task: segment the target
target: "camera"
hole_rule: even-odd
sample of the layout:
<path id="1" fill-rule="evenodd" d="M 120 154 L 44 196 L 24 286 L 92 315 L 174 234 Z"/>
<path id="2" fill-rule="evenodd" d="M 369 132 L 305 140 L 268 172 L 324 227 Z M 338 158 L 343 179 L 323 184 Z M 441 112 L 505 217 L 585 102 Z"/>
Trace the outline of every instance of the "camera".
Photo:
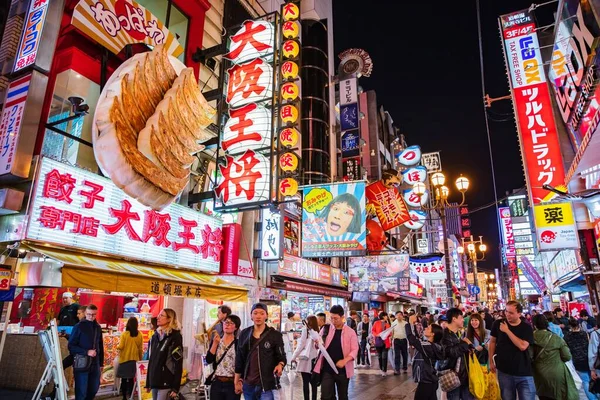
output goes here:
<path id="1" fill-rule="evenodd" d="M 68 97 L 68 101 L 70 102 L 72 107 L 72 111 L 75 115 L 79 115 L 79 116 L 87 114 L 89 110 L 89 106 L 83 102 L 85 102 L 86 101 L 82 98 L 77 96 L 70 96 L 72 97 Z"/>

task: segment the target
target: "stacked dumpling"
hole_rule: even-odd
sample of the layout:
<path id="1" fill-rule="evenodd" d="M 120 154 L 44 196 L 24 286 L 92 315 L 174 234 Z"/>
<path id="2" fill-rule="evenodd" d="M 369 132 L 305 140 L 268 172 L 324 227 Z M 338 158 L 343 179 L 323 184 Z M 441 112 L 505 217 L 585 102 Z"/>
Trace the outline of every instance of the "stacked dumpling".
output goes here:
<path id="1" fill-rule="evenodd" d="M 156 210 L 161 210 L 172 202 L 187 185 L 194 154 L 204 149 L 202 143 L 215 136 L 207 128 L 211 123 L 216 111 L 207 102 L 201 93 L 191 68 L 174 67 L 165 49 L 161 44 L 151 52 L 136 55 L 124 63 L 116 72 L 102 92 L 95 114 L 94 150 L 97 162 L 105 173 L 126 193 L 140 202 Z"/>

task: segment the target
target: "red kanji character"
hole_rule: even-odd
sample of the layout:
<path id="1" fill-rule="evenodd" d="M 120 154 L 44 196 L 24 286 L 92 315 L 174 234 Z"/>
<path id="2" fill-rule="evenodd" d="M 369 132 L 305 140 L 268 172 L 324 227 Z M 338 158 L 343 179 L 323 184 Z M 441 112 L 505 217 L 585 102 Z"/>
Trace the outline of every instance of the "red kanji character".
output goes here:
<path id="1" fill-rule="evenodd" d="M 292 142 L 294 138 L 293 137 L 294 132 L 293 132 L 291 128 L 286 128 L 280 132 L 280 140 L 284 142 Z"/>
<path id="2" fill-rule="evenodd" d="M 235 188 L 235 195 L 238 196 L 243 192 L 245 192 L 247 200 L 252 200 L 255 195 L 255 183 L 264 175 L 259 171 L 253 171 L 253 168 L 261 162 L 255 157 L 255 152 L 251 150 L 247 150 L 243 155 L 236 160 L 230 156 L 226 156 L 226 166 L 219 165 L 219 169 L 223 177 L 223 181 L 215 189 L 215 193 L 222 198 L 224 203 L 228 202 L 230 195 L 230 184 L 233 184 Z M 242 187 L 242 183 L 246 183 L 246 187 Z"/>
<path id="3" fill-rule="evenodd" d="M 243 99 L 247 98 L 253 93 L 259 95 L 267 88 L 264 86 L 259 86 L 258 81 L 265 70 L 261 67 L 265 65 L 264 60 L 258 58 L 250 62 L 244 64 L 236 65 L 228 70 L 229 76 L 227 95 L 227 103 L 231 103 L 234 96 L 240 92 Z"/>
<path id="4" fill-rule="evenodd" d="M 86 202 L 82 204 L 82 207 L 88 209 L 92 209 L 96 200 L 104 202 L 105 198 L 99 195 L 102 190 L 103 190 L 103 186 L 89 181 L 84 179 L 83 184 L 91 188 L 91 191 L 82 191 L 84 190 L 79 191 L 79 194 L 87 198 Z"/>
<path id="5" fill-rule="evenodd" d="M 282 26 L 282 30 L 289 30 L 293 31 L 295 28 L 295 23 L 292 21 L 286 21 Z"/>
<path id="6" fill-rule="evenodd" d="M 220 254 L 223 248 L 222 243 L 222 231 L 219 227 L 213 231 L 207 223 L 204 228 L 201 232 L 203 242 L 200 246 L 200 250 L 203 258 L 205 259 L 211 257 L 216 261 L 220 261 Z"/>
<path id="7" fill-rule="evenodd" d="M 190 243 L 191 240 L 195 239 L 195 235 L 192 231 L 192 228 L 197 227 L 198 223 L 192 220 L 187 220 L 179 216 L 179 224 L 183 227 L 183 231 L 178 233 L 178 236 L 183 239 L 182 243 L 173 242 L 173 250 L 178 251 L 181 249 L 190 249 L 193 253 L 198 254 L 200 251 L 199 247 Z"/>
<path id="8" fill-rule="evenodd" d="M 252 119 L 246 119 L 247 114 L 258 107 L 254 102 L 245 106 L 235 109 L 230 110 L 230 118 L 237 118 L 240 120 L 235 124 L 230 126 L 231 131 L 237 132 L 237 136 L 231 139 L 222 141 L 221 145 L 223 150 L 226 151 L 233 145 L 240 142 L 251 141 L 260 142 L 262 138 L 260 134 L 256 132 L 248 133 L 249 134 L 244 133 L 245 129 L 254 125 Z"/>
<path id="9" fill-rule="evenodd" d="M 72 222 L 74 226 L 71 232 L 76 234 L 79 230 L 82 217 L 81 214 L 76 213 L 69 211 L 63 211 L 63 218 L 64 222 Z"/>
<path id="10" fill-rule="evenodd" d="M 287 94 L 291 96 L 295 96 L 296 94 L 293 84 L 287 84 L 282 86 L 282 94 Z"/>
<path id="11" fill-rule="evenodd" d="M 423 272 L 425 273 L 429 273 L 429 268 L 426 266 L 423 267 Z"/>
<path id="12" fill-rule="evenodd" d="M 88 236 L 97 237 L 98 234 L 98 230 L 100 222 L 99 220 L 92 217 L 83 217 L 79 226 L 79 229 L 77 233 Z"/>
<path id="13" fill-rule="evenodd" d="M 54 169 L 46 174 L 43 191 L 43 197 L 54 199 L 60 201 L 66 201 L 69 205 L 72 201 L 71 195 L 75 187 L 76 179 L 67 173 L 62 174 L 56 169 Z"/>
<path id="14" fill-rule="evenodd" d="M 416 182 L 420 180 L 420 175 L 418 171 L 416 171 L 409 174 L 408 175 L 409 181 L 412 182 Z"/>
<path id="15" fill-rule="evenodd" d="M 172 217 L 168 214 L 161 214 L 153 210 L 146 210 L 145 213 L 143 236 L 143 240 L 146 244 L 151 238 L 154 238 L 154 245 L 158 246 L 162 246 L 167 248 L 171 246 L 171 241 L 167 240 L 167 235 L 170 230 L 171 226 L 169 222 Z"/>
<path id="16" fill-rule="evenodd" d="M 256 51 L 260 52 L 270 48 L 269 44 L 262 43 L 255 39 L 254 35 L 263 31 L 267 28 L 263 25 L 259 24 L 254 25 L 254 21 L 247 21 L 243 23 L 244 30 L 236 35 L 235 35 L 230 38 L 231 42 L 236 43 L 241 42 L 234 50 L 224 56 L 227 58 L 233 60 L 237 59 L 249 43 Z"/>
<path id="17" fill-rule="evenodd" d="M 409 202 L 414 203 L 420 203 L 420 199 L 421 197 L 416 194 L 417 193 L 411 192 L 409 196 Z"/>
<path id="18" fill-rule="evenodd" d="M 294 159 L 293 155 L 290 153 L 284 153 L 280 158 L 280 165 L 282 168 L 287 167 L 294 167 L 293 163 Z"/>
<path id="19" fill-rule="evenodd" d="M 289 15 L 293 16 L 294 17 L 298 17 L 296 10 L 297 7 L 293 4 L 292 3 L 288 3 L 283 6 L 282 15 L 286 16 Z"/>
<path id="20" fill-rule="evenodd" d="M 281 116 L 282 120 L 284 118 L 293 117 L 292 112 L 292 106 L 288 105 L 281 107 Z"/>
<path id="21" fill-rule="evenodd" d="M 42 6 L 46 4 L 47 0 L 35 0 L 34 2 L 34 6 L 33 8 L 35 9 Z"/>
<path id="22" fill-rule="evenodd" d="M 52 206 L 40 206 L 41 211 L 39 220 L 45 228 L 54 229 L 58 228 L 63 231 L 65 226 L 65 222 L 62 216 L 62 210 L 56 208 Z"/>
<path id="23" fill-rule="evenodd" d="M 410 161 L 414 160 L 416 157 L 416 152 L 412 151 L 409 151 L 403 155 L 403 157 L 405 160 Z"/>
<path id="24" fill-rule="evenodd" d="M 281 69 L 283 74 L 287 73 L 291 73 L 293 71 L 294 63 L 293 61 L 287 61 L 283 63 Z"/>
<path id="25" fill-rule="evenodd" d="M 431 272 L 434 273 L 436 273 L 438 271 L 436 267 L 434 266 L 431 267 Z"/>
<path id="26" fill-rule="evenodd" d="M 131 224 L 131 220 L 138 221 L 140 220 L 139 214 L 135 212 L 131 212 L 131 203 L 127 200 L 122 200 L 122 210 L 117 210 L 111 207 L 109 208 L 111 216 L 117 218 L 117 221 L 112 225 L 102 224 L 103 229 L 110 235 L 114 235 L 119 232 L 123 228 L 125 228 L 127 235 L 131 240 L 142 241 L 138 234 L 136 233 Z"/>
<path id="27" fill-rule="evenodd" d="M 296 49 L 296 42 L 292 40 L 287 40 L 283 45 L 283 50 L 287 52 L 290 52 Z"/>

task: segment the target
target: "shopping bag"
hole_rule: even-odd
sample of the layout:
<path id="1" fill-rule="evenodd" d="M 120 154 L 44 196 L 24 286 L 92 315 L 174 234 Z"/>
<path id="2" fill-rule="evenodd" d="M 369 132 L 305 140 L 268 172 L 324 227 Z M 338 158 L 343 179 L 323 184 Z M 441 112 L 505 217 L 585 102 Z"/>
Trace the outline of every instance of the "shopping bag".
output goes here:
<path id="1" fill-rule="evenodd" d="M 477 399 L 483 399 L 486 391 L 486 380 L 483 371 L 479 362 L 477 358 L 474 353 L 470 353 L 468 357 L 469 359 L 468 368 L 469 390 L 473 396 Z"/>
<path id="2" fill-rule="evenodd" d="M 496 374 L 490 371 L 489 373 L 486 367 L 483 370 L 486 381 L 486 391 L 484 396 L 482 400 L 501 400 L 501 396 L 500 389 L 497 378 Z"/>
<path id="3" fill-rule="evenodd" d="M 581 378 L 577 372 L 572 361 L 570 360 L 566 362 L 566 365 L 575 383 L 575 385 L 578 391 L 582 390 L 583 384 L 583 382 Z"/>

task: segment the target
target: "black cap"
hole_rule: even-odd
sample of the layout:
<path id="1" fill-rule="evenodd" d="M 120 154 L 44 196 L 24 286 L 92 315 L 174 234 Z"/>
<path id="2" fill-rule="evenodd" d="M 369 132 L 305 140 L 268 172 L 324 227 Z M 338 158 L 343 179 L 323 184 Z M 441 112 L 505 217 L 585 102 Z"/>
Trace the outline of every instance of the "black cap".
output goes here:
<path id="1" fill-rule="evenodd" d="M 262 303 L 255 303 L 252 307 L 251 312 L 255 311 L 253 310 L 259 309 L 263 310 L 268 313 L 268 309 L 266 304 Z"/>

